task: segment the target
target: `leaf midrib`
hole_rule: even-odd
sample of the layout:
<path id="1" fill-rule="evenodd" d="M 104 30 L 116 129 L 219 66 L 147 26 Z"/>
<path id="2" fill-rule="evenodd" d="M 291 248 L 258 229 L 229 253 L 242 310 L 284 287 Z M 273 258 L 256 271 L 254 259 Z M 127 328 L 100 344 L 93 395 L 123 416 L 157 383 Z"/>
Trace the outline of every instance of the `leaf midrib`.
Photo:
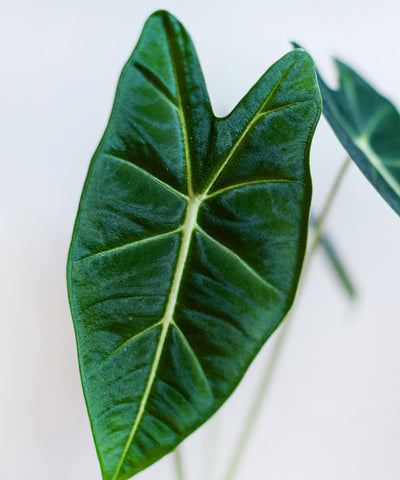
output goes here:
<path id="1" fill-rule="evenodd" d="M 174 42 L 174 37 L 170 33 L 170 27 L 169 22 L 166 17 L 163 18 L 164 22 L 169 53 L 172 61 L 171 62 L 176 86 L 177 100 L 178 101 L 177 110 L 184 144 L 187 184 L 187 194 L 190 198 L 193 193 L 191 173 L 191 168 L 189 144 L 186 119 L 183 106 L 181 91 L 181 77 L 177 70 L 178 58 L 176 54 L 176 47 L 171 43 Z"/>
<path id="2" fill-rule="evenodd" d="M 188 202 L 185 220 L 183 226 L 183 235 L 173 279 L 164 315 L 161 321 L 162 329 L 149 376 L 143 396 L 134 423 L 113 477 L 111 479 L 116 480 L 141 421 L 152 389 L 164 347 L 168 331 L 170 325 L 174 323 L 173 317 L 177 302 L 177 298 L 179 291 L 188 254 L 193 232 L 196 226 L 198 212 L 202 202 L 202 197 L 192 197 Z"/>

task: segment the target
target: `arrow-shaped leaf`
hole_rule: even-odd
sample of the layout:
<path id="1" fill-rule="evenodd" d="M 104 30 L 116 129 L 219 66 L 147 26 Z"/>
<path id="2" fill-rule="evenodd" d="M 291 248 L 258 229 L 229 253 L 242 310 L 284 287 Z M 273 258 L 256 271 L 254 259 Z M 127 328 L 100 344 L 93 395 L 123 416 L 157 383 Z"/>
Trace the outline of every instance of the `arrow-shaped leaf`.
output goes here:
<path id="1" fill-rule="evenodd" d="M 69 297 L 75 327 L 83 386 L 104 480 L 127 479 L 176 447 L 184 438 L 205 421 L 220 407 L 237 385 L 257 352 L 283 319 L 293 300 L 304 255 L 311 191 L 308 161 L 310 144 L 321 109 L 313 62 L 303 50 L 292 51 L 270 69 L 226 119 L 214 117 L 195 52 L 183 25 L 165 11 L 151 15 L 134 52 L 123 70 L 109 124 L 91 163 L 80 204 L 69 255 L 68 268 Z"/>
<path id="2" fill-rule="evenodd" d="M 337 68 L 339 73 L 339 90 L 330 90 L 319 74 L 319 80 L 324 107 L 324 114 L 341 143 L 366 177 L 391 207 L 400 215 L 400 115 L 391 102 L 377 92 L 361 77 L 349 67 L 336 59 Z"/>

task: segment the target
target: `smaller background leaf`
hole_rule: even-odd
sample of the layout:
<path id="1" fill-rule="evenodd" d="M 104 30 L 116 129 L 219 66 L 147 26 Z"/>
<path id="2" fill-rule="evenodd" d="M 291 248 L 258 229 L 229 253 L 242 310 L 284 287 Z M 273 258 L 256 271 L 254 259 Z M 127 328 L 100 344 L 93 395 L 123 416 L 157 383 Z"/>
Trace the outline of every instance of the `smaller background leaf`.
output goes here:
<path id="1" fill-rule="evenodd" d="M 335 59 L 339 76 L 339 90 L 333 90 L 328 87 L 318 72 L 318 76 L 323 102 L 323 113 L 339 140 L 360 169 L 370 182 L 391 207 L 400 215 L 400 115 L 391 102 L 380 94 L 350 67 Z"/>

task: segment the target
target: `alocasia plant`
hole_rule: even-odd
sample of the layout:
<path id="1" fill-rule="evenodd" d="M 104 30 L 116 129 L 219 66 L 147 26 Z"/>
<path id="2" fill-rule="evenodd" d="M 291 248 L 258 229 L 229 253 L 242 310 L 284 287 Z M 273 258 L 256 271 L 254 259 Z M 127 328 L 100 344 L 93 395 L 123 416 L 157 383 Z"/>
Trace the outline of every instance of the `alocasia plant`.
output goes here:
<path id="1" fill-rule="evenodd" d="M 104 480 L 123 480 L 134 475 L 170 451 L 214 413 L 234 390 L 257 352 L 284 318 L 294 299 L 305 250 L 311 193 L 309 158 L 310 143 L 321 112 L 321 102 L 312 58 L 302 49 L 294 50 L 273 65 L 227 118 L 217 118 L 213 114 L 197 57 L 188 34 L 177 20 L 166 12 L 155 12 L 147 22 L 138 43 L 121 76 L 110 120 L 93 158 L 82 195 L 68 259 L 68 283 L 70 303 L 75 326 L 82 382 Z"/>
<path id="2" fill-rule="evenodd" d="M 391 102 L 373 89 L 367 82 L 348 66 L 336 59 L 339 76 L 339 90 L 330 90 L 319 74 L 318 77 L 324 104 L 324 114 L 341 143 L 366 177 L 393 209 L 400 215 L 400 115 Z"/>

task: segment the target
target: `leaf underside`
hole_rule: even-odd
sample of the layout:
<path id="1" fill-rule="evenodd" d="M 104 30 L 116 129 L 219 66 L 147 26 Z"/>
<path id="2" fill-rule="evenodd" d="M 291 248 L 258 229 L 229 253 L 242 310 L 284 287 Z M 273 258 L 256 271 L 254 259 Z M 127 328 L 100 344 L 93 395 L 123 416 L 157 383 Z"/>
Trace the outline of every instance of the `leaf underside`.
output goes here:
<path id="1" fill-rule="evenodd" d="M 391 102 L 376 91 L 367 82 L 348 66 L 340 61 L 336 60 L 339 77 L 339 87 L 336 91 L 329 88 L 319 74 L 318 76 L 323 102 L 323 112 L 339 140 L 365 176 L 397 214 L 400 215 L 400 115 Z"/>
<path id="2" fill-rule="evenodd" d="M 295 49 L 271 67 L 228 117 L 218 118 L 213 114 L 198 61 L 189 36 L 178 21 L 167 12 L 157 12 L 148 19 L 138 44 L 121 75 L 109 124 L 91 163 L 79 208 L 68 260 L 69 297 L 75 327 L 82 382 L 103 476 L 106 480 L 128 479 L 170 451 L 214 413 L 233 391 L 258 351 L 282 320 L 292 304 L 304 255 L 311 191 L 308 161 L 310 143 L 322 108 L 313 63 L 305 51 Z"/>

